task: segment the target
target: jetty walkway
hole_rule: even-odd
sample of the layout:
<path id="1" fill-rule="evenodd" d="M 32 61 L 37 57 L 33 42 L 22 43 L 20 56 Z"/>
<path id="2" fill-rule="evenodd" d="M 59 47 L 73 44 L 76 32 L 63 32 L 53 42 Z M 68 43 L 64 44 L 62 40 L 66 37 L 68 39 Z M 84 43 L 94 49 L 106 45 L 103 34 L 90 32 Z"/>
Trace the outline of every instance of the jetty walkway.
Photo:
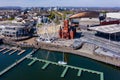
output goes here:
<path id="1" fill-rule="evenodd" d="M 50 64 L 56 65 L 59 66 L 65 67 L 65 68 L 60 77 L 65 77 L 66 74 L 69 68 L 78 70 L 77 76 L 81 76 L 82 72 L 88 72 L 92 74 L 96 74 L 100 76 L 100 80 L 104 80 L 104 76 L 103 72 L 96 71 L 88 69 L 77 67 L 69 65 L 65 65 L 59 64 L 55 62 L 45 60 L 41 59 L 39 59 L 36 57 L 29 57 L 31 56 L 27 57 L 27 59 L 31 59 L 32 60 L 28 65 L 28 66 L 32 66 L 32 64 L 33 64 L 37 61 L 44 62 L 45 63 L 41 69 L 46 69 L 49 65 Z"/>

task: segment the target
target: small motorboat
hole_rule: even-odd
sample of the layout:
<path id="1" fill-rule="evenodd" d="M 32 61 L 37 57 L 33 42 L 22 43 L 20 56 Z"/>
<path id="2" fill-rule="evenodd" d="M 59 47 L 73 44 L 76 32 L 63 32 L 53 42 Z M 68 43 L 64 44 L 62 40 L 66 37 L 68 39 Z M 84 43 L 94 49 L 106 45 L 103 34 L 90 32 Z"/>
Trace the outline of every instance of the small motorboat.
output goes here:
<path id="1" fill-rule="evenodd" d="M 58 64 L 64 65 L 68 63 L 63 61 L 58 61 Z"/>

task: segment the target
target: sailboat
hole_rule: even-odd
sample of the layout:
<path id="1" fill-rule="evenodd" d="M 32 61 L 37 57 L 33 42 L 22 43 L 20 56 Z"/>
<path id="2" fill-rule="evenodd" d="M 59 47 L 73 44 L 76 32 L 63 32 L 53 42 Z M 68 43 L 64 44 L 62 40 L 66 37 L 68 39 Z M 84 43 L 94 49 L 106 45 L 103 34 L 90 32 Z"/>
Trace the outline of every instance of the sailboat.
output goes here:
<path id="1" fill-rule="evenodd" d="M 64 61 L 64 52 L 63 54 L 63 60 L 62 61 L 58 61 L 58 64 L 64 65 L 68 63 Z"/>

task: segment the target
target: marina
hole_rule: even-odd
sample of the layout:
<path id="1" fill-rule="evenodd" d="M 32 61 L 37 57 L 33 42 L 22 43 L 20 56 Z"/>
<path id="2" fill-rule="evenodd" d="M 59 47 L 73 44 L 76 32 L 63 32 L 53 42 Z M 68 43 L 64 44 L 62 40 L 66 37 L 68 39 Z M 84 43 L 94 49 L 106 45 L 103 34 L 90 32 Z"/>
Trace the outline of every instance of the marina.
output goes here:
<path id="1" fill-rule="evenodd" d="M 28 56 L 33 54 L 35 51 L 34 49 L 33 51 L 29 53 L 25 56 L 15 62 L 0 72 L 0 76 L 1 76 L 7 72 L 11 69 L 13 68 L 21 62 L 25 60 Z M 24 49 L 23 51 L 25 51 Z"/>
<path id="2" fill-rule="evenodd" d="M 86 1 L 73 0 L 69 1 L 53 1 L 49 0 L 45 2 L 43 1 L 20 1 L 22 2 L 11 1 L 7 3 L 3 0 L 4 1 L 0 1 L 1 5 L 0 10 L 0 80 L 119 80 L 120 78 L 120 20 L 120 10 L 119 5 L 110 1 Z M 85 7 L 80 7 L 80 5 L 83 6 Z M 104 6 L 100 4 L 104 4 L 105 8 Z M 118 2 L 120 1 L 115 1 Z"/>
<path id="3" fill-rule="evenodd" d="M 8 54 L 11 55 L 18 51 L 19 50 L 15 50 L 11 52 Z"/>
<path id="4" fill-rule="evenodd" d="M 4 48 L 0 50 L 0 52 L 4 51 L 6 48 Z"/>
<path id="5" fill-rule="evenodd" d="M 26 50 L 23 50 L 17 54 L 20 55 L 24 53 L 25 51 Z"/>
<path id="6" fill-rule="evenodd" d="M 49 70 L 50 66 L 52 68 L 53 65 L 55 65 L 55 67 L 59 69 L 59 68 L 63 68 L 62 69 L 59 74 L 55 74 L 58 75 L 58 78 L 64 78 L 65 78 L 65 79 L 69 77 L 68 75 L 72 74 L 71 71 L 72 70 L 73 70 L 77 71 L 73 73 L 77 75 L 74 75 L 75 78 L 76 76 L 76 80 L 79 80 L 79 78 L 83 78 L 85 75 L 87 76 L 96 75 L 99 77 L 95 79 L 100 80 L 106 80 L 105 75 L 106 77 L 106 72 L 102 72 L 96 69 L 94 71 L 93 67 L 92 69 L 87 68 L 87 66 L 82 66 L 83 65 L 85 65 L 81 63 L 81 64 L 82 67 L 71 64 L 71 62 L 74 63 L 70 60 L 68 60 L 68 64 L 66 65 L 62 65 L 57 63 L 58 60 L 54 62 L 55 61 L 50 61 L 49 58 L 51 56 L 54 54 L 50 52 L 49 56 L 47 55 L 49 54 L 45 54 L 48 52 L 45 53 L 44 51 L 44 55 L 46 55 L 45 57 L 48 56 L 48 59 L 49 60 L 41 59 L 43 55 L 41 54 L 41 50 L 37 50 L 39 51 L 37 53 L 36 50 L 32 50 L 32 51 L 28 53 L 28 54 L 17 60 L 12 64 L 7 67 L 1 71 L 0 70 L 1 79 L 3 75 L 4 76 L 8 76 L 9 79 L 10 76 L 6 75 L 10 73 L 12 74 L 11 70 L 12 72 L 12 69 L 15 74 L 14 69 L 17 69 L 15 68 L 19 69 L 20 68 L 16 68 L 18 67 L 22 64 L 27 61 L 28 62 L 23 65 L 27 65 L 27 63 L 29 67 L 27 69 L 35 68 L 33 67 L 38 64 L 40 65 L 41 63 L 41 68 L 40 68 L 41 70 L 39 71 L 44 71 L 46 74 L 46 71 L 54 71 L 51 69 Z M 86 79 L 85 78 L 82 80 L 90 80 L 88 79 Z M 74 59 L 76 62 L 77 57 Z M 15 75 L 18 77 L 20 77 L 17 74 Z M 95 66 L 98 68 L 98 66 L 101 67 L 98 65 Z M 80 62 L 83 61 L 85 60 L 80 60 Z M 56 54 L 58 52 L 55 52 L 55 56 Z M 86 72 L 90 74 L 84 74 L 86 73 Z M 89 79 L 92 80 L 93 77 Z M 20 56 L 18 55 L 16 54 L 16 56 Z M 53 79 L 55 78 L 51 78 L 49 79 Z M 31 74 L 33 73 L 30 74 L 32 75 L 35 73 Z M 10 52 L 6 53 L 9 54 L 9 53 Z M 61 56 L 63 55 L 61 54 L 60 54 Z M 22 75 L 22 74 L 23 73 L 19 74 Z M 8 78 L 4 79 L 6 80 Z M 32 80 L 32 79 L 33 78 L 29 79 Z M 39 55 L 41 56 L 36 56 Z M 92 64 L 94 63 L 89 63 Z M 24 68 L 23 71 L 24 73 Z M 11 56 L 13 56 L 12 54 Z M 89 64 L 88 62 L 87 64 Z M 100 64 L 99 62 L 98 64 Z M 39 65 L 38 67 L 40 67 Z M 42 79 L 44 79 L 43 77 Z M 58 79 L 60 80 L 62 79 Z M 110 78 L 109 80 L 111 80 Z M 34 52 L 36 53 L 33 53 Z M 6 57 L 6 54 L 5 55 Z"/>
<path id="7" fill-rule="evenodd" d="M 9 49 L 4 52 L 2 53 L 4 54 L 12 50 L 13 49 Z"/>
<path id="8" fill-rule="evenodd" d="M 104 80 L 104 74 L 101 72 L 96 71 L 82 68 L 78 67 L 76 67 L 68 65 L 61 65 L 57 63 L 45 60 L 39 59 L 35 57 L 28 57 L 28 59 L 32 59 L 32 62 L 31 62 L 27 65 L 32 66 L 32 64 L 36 61 L 44 62 L 45 63 L 42 68 L 42 69 L 46 69 L 49 65 L 49 64 L 58 65 L 56 66 L 61 66 L 65 67 L 65 68 L 60 77 L 65 77 L 66 74 L 69 68 L 76 69 L 78 70 L 78 72 L 77 76 L 80 76 L 83 71 L 86 71 L 90 73 L 100 75 L 100 80 Z"/>

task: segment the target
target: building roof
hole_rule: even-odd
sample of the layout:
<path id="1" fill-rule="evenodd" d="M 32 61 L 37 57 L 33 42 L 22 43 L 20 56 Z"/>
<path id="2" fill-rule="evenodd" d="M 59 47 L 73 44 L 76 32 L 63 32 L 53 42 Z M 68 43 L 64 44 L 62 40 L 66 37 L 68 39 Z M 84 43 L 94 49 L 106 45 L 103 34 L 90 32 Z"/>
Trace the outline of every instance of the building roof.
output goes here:
<path id="1" fill-rule="evenodd" d="M 72 18 L 80 18 L 87 17 L 94 18 L 99 17 L 99 13 L 97 12 L 82 12 L 80 13 L 75 14 L 69 17 Z"/>
<path id="2" fill-rule="evenodd" d="M 120 19 L 120 12 L 108 12 L 110 13 L 106 13 L 107 18 L 111 18 Z"/>
<path id="3" fill-rule="evenodd" d="M 7 28 L 5 27 L 10 28 L 24 28 L 26 26 L 18 25 L 8 25 L 10 24 L 6 25 L 1 25 L 0 23 L 0 27 L 3 28 Z"/>
<path id="4" fill-rule="evenodd" d="M 120 32 L 120 24 L 118 25 L 119 24 L 116 24 L 112 25 L 106 25 L 102 26 L 92 27 L 88 28 L 91 30 L 94 30 L 99 32 L 111 34 L 115 33 Z"/>

